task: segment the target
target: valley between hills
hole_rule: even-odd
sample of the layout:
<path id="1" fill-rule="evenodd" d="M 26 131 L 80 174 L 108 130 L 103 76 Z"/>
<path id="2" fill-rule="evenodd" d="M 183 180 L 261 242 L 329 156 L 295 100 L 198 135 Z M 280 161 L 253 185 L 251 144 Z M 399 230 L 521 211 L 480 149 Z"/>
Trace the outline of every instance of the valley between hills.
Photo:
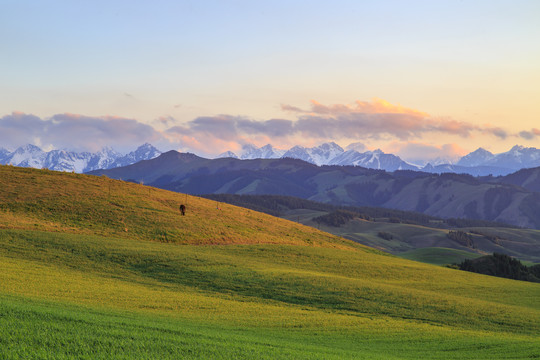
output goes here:
<path id="1" fill-rule="evenodd" d="M 514 359 L 540 357 L 540 284 L 497 278 L 403 259 L 327 232 L 292 221 L 202 197 L 108 177 L 0 166 L 0 357 L 7 359 L 47 358 L 84 359 L 201 359 L 205 358 L 224 359 Z M 180 216 L 179 204 L 186 204 L 186 216 Z"/>

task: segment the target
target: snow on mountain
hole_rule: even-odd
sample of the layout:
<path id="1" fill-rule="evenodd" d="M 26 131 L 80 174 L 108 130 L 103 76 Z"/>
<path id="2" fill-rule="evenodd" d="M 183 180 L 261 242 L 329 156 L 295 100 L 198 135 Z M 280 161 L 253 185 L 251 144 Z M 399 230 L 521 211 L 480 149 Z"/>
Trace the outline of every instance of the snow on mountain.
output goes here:
<path id="1" fill-rule="evenodd" d="M 283 158 L 291 158 L 303 160 L 307 162 L 314 163 L 314 161 L 311 157 L 307 148 L 303 147 L 304 146 L 297 145 L 286 151 L 282 157 Z"/>
<path id="2" fill-rule="evenodd" d="M 259 148 L 251 144 L 244 145 L 239 158 L 243 159 L 292 158 L 303 160 L 320 166 L 323 165 L 358 166 L 389 171 L 402 170 L 419 170 L 436 173 L 450 172 L 461 173 L 468 173 L 475 176 L 482 176 L 491 174 L 495 176 L 507 174 L 518 169 L 540 166 L 540 150 L 533 148 L 526 148 L 522 146 L 514 146 L 510 151 L 499 154 L 494 154 L 482 148 L 478 149 L 463 157 L 455 163 L 451 160 L 439 157 L 426 162 L 421 162 L 421 165 L 405 161 L 396 155 L 384 153 L 380 150 L 370 151 L 364 151 L 365 147 L 362 143 L 351 143 L 345 150 L 335 143 L 331 142 L 310 148 L 297 145 L 285 151 L 275 149 L 269 144 Z M 233 152 L 225 152 L 218 157 L 231 157 L 238 158 Z"/>
<path id="3" fill-rule="evenodd" d="M 507 152 L 502 153 L 498 154 L 492 159 L 488 161 L 486 165 L 489 165 L 514 169 L 531 168 L 540 166 L 540 150 L 533 147 L 529 148 L 524 147 L 515 145 L 512 149 Z"/>
<path id="4" fill-rule="evenodd" d="M 351 165 L 377 169 L 383 169 L 388 171 L 403 170 L 418 170 L 419 167 L 406 162 L 397 156 L 390 154 L 385 154 L 380 150 L 361 152 L 365 147 L 362 143 L 354 143 L 349 145 L 346 151 L 340 146 L 334 142 L 328 142 L 318 146 L 309 148 L 298 145 L 293 147 L 286 151 L 278 150 L 274 148 L 269 144 L 259 148 L 251 144 L 244 145 L 240 159 L 250 159 L 287 158 L 291 158 L 303 160 L 319 166 L 324 165 Z M 229 151 L 219 155 L 218 157 L 237 157 L 234 153 Z"/>
<path id="5" fill-rule="evenodd" d="M 6 164 L 10 164 L 18 166 L 27 167 L 41 168 L 44 161 L 46 157 L 46 153 L 44 152 L 38 147 L 34 145 L 28 144 L 29 145 L 22 146 L 18 148 L 12 153 L 6 156 L 4 160 Z"/>
<path id="6" fill-rule="evenodd" d="M 227 151 L 218 155 L 216 158 L 231 158 L 238 159 L 238 156 L 234 153 L 231 151 Z"/>
<path id="7" fill-rule="evenodd" d="M 4 160 L 11 152 L 4 148 L 0 148 L 0 164 L 4 164 Z"/>
<path id="8" fill-rule="evenodd" d="M 540 150 L 533 147 L 529 148 L 516 145 L 506 152 L 495 154 L 481 148 L 465 156 L 459 160 L 458 165 L 471 167 L 478 166 L 487 166 L 500 168 L 517 170 L 519 169 L 536 167 L 540 166 Z"/>
<path id="9" fill-rule="evenodd" d="M 461 158 L 456 165 L 463 166 L 472 167 L 477 166 L 484 165 L 495 157 L 495 155 L 488 151 L 482 148 L 478 148 L 478 149 Z"/>
<path id="10" fill-rule="evenodd" d="M 449 159 L 441 157 L 437 157 L 437 158 L 430 160 L 430 163 L 435 166 L 446 165 L 453 165 L 453 161 Z"/>
<path id="11" fill-rule="evenodd" d="M 88 163 L 93 154 L 86 152 L 78 153 L 74 152 L 70 152 L 65 150 L 52 150 L 46 154 L 46 157 L 42 167 L 47 168 L 51 170 L 62 171 L 72 171 L 80 173 L 84 171 L 88 167 Z"/>
<path id="12" fill-rule="evenodd" d="M 316 165 L 323 165 L 327 164 L 334 158 L 344 152 L 344 149 L 335 143 L 331 142 L 329 143 L 325 143 L 319 146 L 309 149 L 310 155 Z"/>
<path id="13" fill-rule="evenodd" d="M 386 154 L 379 149 L 372 151 L 368 151 L 363 153 L 353 150 L 349 150 L 333 158 L 329 163 L 329 165 L 351 165 L 377 169 L 382 169 L 387 171 L 406 170 L 420 170 L 417 166 L 407 163 L 397 156 L 392 154 Z"/>
<path id="14" fill-rule="evenodd" d="M 158 149 L 151 145 L 152 144 L 145 143 L 135 150 L 131 152 L 124 156 L 122 156 L 116 159 L 110 167 L 118 167 L 130 165 L 144 160 L 149 160 L 157 157 L 162 154 Z"/>
<path id="15" fill-rule="evenodd" d="M 285 151 L 278 149 L 273 148 L 273 146 L 269 144 L 259 148 L 251 144 L 245 144 L 242 148 L 242 152 L 240 156 L 241 159 L 261 159 L 280 158 L 285 152 Z"/>
<path id="16" fill-rule="evenodd" d="M 149 144 L 144 144 L 136 150 L 126 155 L 122 155 L 111 148 L 105 148 L 96 153 L 84 152 L 75 152 L 64 150 L 54 150 L 45 152 L 35 145 L 28 145 L 20 147 L 13 152 L 5 151 L 0 151 L 0 164 L 11 164 L 15 166 L 39 168 L 46 168 L 59 171 L 72 171 L 80 173 L 98 169 L 106 169 L 114 167 L 129 165 L 142 160 L 147 160 L 159 156 L 161 152 Z"/>
<path id="17" fill-rule="evenodd" d="M 329 143 L 325 143 L 319 146 L 311 148 L 306 148 L 302 146 L 295 146 L 283 154 L 282 158 L 294 158 L 299 159 L 318 165 L 325 165 L 329 164 L 332 159 L 344 152 L 343 148 L 333 142 Z"/>

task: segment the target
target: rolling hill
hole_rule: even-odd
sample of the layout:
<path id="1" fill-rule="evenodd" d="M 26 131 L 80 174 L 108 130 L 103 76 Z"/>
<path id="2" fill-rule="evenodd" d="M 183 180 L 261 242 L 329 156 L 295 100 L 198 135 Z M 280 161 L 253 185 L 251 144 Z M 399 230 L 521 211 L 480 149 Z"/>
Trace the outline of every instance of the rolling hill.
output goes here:
<path id="1" fill-rule="evenodd" d="M 89 173 L 141 183 L 170 190 L 195 194 L 264 194 L 293 196 L 326 203 L 355 206 L 376 206 L 418 212 L 442 218 L 468 218 L 502 222 L 522 227 L 540 229 L 540 194 L 519 186 L 503 183 L 504 179 L 490 177 L 482 178 L 449 173 L 436 174 L 408 171 L 387 172 L 359 167 L 329 166 L 320 167 L 297 159 L 273 159 L 241 160 L 229 158 L 205 159 L 192 154 L 170 151 L 157 158 L 120 168 L 96 171 Z"/>
<path id="2" fill-rule="evenodd" d="M 502 253 L 530 262 L 540 262 L 540 230 L 524 229 L 482 220 L 452 219 L 442 219 L 414 212 L 368 207 L 349 207 L 335 206 L 292 197 L 265 195 L 247 195 L 213 194 L 204 196 L 214 200 L 248 208 L 301 223 L 396 255 L 442 265 L 459 263 L 463 260 L 495 252 Z M 467 242 L 449 237 L 449 233 L 456 230 L 466 233 L 471 241 Z M 418 254 L 418 258 L 413 258 L 413 254 Z M 449 254 L 446 258 L 443 253 Z M 427 255 L 431 253 L 432 259 Z"/>
<path id="3" fill-rule="evenodd" d="M 438 359 L 533 358 L 539 356 L 540 309 L 538 284 L 496 278 L 404 260 L 300 224 L 223 203 L 102 177 L 0 166 L 0 345 L 0 358 L 155 359 L 179 358 L 298 359 Z M 186 216 L 179 215 L 178 204 L 187 204 Z"/>

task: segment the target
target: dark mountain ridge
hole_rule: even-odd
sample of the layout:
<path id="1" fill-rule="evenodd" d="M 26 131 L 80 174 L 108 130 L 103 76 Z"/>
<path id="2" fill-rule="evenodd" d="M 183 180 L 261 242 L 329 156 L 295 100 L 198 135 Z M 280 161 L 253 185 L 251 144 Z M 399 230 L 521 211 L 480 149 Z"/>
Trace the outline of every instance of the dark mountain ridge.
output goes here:
<path id="1" fill-rule="evenodd" d="M 512 177 L 474 177 L 470 175 L 449 173 L 433 174 L 406 170 L 389 173 L 384 171 L 351 166 L 319 166 L 300 160 L 291 158 L 242 160 L 230 158 L 206 159 L 193 154 L 170 151 L 154 159 L 115 169 L 94 171 L 89 174 L 110 176 L 108 177 L 142 183 L 170 190 L 195 194 L 260 194 L 293 196 L 325 203 L 350 206 L 372 206 L 419 212 L 442 218 L 467 218 L 501 222 L 523 227 L 540 228 L 540 194 L 525 187 L 533 185 L 520 182 Z"/>

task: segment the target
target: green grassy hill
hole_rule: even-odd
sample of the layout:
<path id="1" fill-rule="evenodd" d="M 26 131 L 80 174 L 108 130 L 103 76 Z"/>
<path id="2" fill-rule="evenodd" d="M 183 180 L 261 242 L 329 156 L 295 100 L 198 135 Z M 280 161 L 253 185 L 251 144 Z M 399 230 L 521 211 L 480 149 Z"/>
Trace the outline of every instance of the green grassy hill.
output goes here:
<path id="1" fill-rule="evenodd" d="M 429 265 L 397 258 L 300 224 L 213 201 L 98 177 L 0 166 L 0 358 L 131 359 L 179 358 L 300 359 L 443 359 L 534 358 L 540 356 L 540 323 L 539 284 L 496 278 Z M 184 218 L 179 215 L 178 207 L 183 202 L 189 210 Z"/>

